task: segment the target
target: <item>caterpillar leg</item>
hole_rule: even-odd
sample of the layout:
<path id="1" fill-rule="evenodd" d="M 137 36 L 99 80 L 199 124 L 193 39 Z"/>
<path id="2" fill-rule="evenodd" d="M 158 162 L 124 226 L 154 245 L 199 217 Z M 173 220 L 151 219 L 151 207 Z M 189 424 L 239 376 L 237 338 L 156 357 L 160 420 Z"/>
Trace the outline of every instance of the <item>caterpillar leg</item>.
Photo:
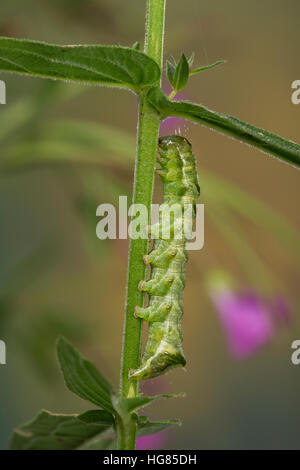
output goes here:
<path id="1" fill-rule="evenodd" d="M 167 294 L 170 288 L 170 287 L 174 280 L 174 274 L 170 273 L 167 274 L 160 278 L 151 279 L 148 281 L 141 280 L 138 286 L 138 288 L 140 291 L 149 293 L 149 295 L 159 296 L 163 296 Z"/>
<path id="2" fill-rule="evenodd" d="M 138 306 L 135 307 L 135 309 L 134 316 L 137 318 L 141 318 L 149 322 L 164 322 L 169 313 L 172 307 L 172 303 L 167 301 L 165 302 L 164 302 L 159 305 L 155 304 L 155 303 L 150 306 L 146 308 L 142 308 Z"/>
<path id="3" fill-rule="evenodd" d="M 144 256 L 144 263 L 149 264 L 154 267 L 166 268 L 170 266 L 170 261 L 175 258 L 177 251 L 176 247 L 171 247 L 167 249 L 165 249 L 161 243 L 158 248 L 153 250 L 150 254 Z"/>

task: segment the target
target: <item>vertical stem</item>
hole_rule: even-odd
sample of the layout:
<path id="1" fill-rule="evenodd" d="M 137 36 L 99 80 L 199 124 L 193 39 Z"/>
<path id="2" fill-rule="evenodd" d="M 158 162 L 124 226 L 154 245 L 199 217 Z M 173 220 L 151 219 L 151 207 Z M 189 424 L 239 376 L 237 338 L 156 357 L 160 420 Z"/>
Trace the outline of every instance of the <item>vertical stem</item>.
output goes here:
<path id="1" fill-rule="evenodd" d="M 165 12 L 165 8 L 166 0 L 148 0 L 147 5 L 146 25 L 145 36 L 145 53 L 154 59 L 159 65 L 162 69 L 163 47 L 164 34 Z"/>
<path id="2" fill-rule="evenodd" d="M 130 239 L 126 300 L 126 305 L 122 357 L 120 390 L 123 397 L 135 397 L 138 393 L 138 382 L 129 380 L 128 375 L 129 369 L 135 369 L 139 366 L 141 345 L 142 321 L 133 317 L 135 305 L 143 306 L 143 294 L 137 290 L 139 281 L 145 277 L 145 265 L 143 261 L 143 255 L 147 253 L 148 241 L 143 239 Z M 147 209 L 150 223 L 150 217 L 153 187 L 157 146 L 160 122 L 156 111 L 149 105 L 143 92 L 139 98 L 139 112 L 137 138 L 137 149 L 133 193 L 133 204 L 143 204 Z M 161 68 L 162 62 L 163 40 L 164 32 L 165 0 L 147 0 L 147 11 L 145 41 L 145 52 L 157 62 Z M 136 427 L 131 417 L 131 422 L 126 425 L 127 440 L 126 449 L 134 449 Z M 125 431 L 118 427 L 119 435 Z"/>

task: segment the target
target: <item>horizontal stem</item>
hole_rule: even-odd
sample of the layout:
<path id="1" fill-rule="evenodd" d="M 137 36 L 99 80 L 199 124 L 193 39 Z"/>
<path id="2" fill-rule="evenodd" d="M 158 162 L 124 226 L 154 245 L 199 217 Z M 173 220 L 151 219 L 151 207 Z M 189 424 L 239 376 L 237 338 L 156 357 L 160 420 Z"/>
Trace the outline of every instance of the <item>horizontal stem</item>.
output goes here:
<path id="1" fill-rule="evenodd" d="M 172 116 L 177 116 L 203 125 L 255 147 L 279 159 L 296 167 L 300 167 L 300 145 L 265 130 L 246 123 L 234 117 L 213 111 L 203 106 L 185 101 L 170 101 L 165 95 L 160 88 L 154 87 L 149 90 L 148 97 L 150 102 L 160 114 L 162 119 Z"/>

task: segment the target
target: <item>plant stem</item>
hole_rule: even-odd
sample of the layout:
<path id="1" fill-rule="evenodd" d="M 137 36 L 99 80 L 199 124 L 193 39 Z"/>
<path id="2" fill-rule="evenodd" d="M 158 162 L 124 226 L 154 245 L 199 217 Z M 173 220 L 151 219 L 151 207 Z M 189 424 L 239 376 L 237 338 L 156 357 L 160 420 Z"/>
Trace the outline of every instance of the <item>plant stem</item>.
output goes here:
<path id="1" fill-rule="evenodd" d="M 171 90 L 173 91 L 169 94 L 168 98 L 171 100 L 176 96 L 177 92 L 176 90 Z"/>
<path id="2" fill-rule="evenodd" d="M 136 432 L 136 421 L 131 415 L 127 414 L 127 416 L 120 416 L 117 420 L 117 446 L 118 450 L 135 450 Z"/>
<path id="3" fill-rule="evenodd" d="M 142 256 L 147 253 L 148 240 L 142 239 L 130 239 L 126 300 L 126 305 L 121 370 L 120 392 L 123 397 L 133 397 L 138 395 L 138 381 L 131 381 L 128 376 L 129 369 L 135 369 L 139 366 L 141 346 L 142 320 L 134 318 L 134 309 L 136 305 L 143 306 L 143 295 L 138 289 L 138 282 L 145 278 L 146 268 Z M 150 221 L 151 207 L 157 147 L 160 121 L 157 112 L 147 103 L 145 90 L 139 97 L 139 112 L 137 138 L 137 146 L 133 193 L 133 204 L 142 204 L 148 209 L 148 224 Z M 164 34 L 165 0 L 148 0 L 145 39 L 145 52 L 162 66 L 163 38 Z M 136 421 L 131 416 L 129 421 L 117 426 L 119 436 L 119 447 L 128 450 L 135 448 Z"/>

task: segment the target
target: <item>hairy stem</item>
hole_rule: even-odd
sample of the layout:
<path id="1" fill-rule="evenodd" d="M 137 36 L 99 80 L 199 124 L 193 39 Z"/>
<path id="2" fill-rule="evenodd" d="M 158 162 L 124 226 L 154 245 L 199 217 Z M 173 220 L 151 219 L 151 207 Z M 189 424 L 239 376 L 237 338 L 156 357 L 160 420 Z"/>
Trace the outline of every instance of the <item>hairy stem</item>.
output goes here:
<path id="1" fill-rule="evenodd" d="M 120 392 L 123 397 L 135 397 L 138 393 L 138 381 L 131 381 L 128 377 L 129 370 L 138 368 L 140 360 L 142 321 L 134 317 L 134 309 L 136 305 L 143 306 L 143 294 L 137 290 L 139 281 L 145 277 L 145 265 L 143 261 L 143 255 L 147 253 L 148 241 L 143 239 L 131 239 L 130 243 L 126 298 L 126 305 L 122 357 Z M 137 146 L 133 193 L 133 203 L 142 204 L 146 207 L 150 218 L 157 146 L 160 121 L 157 112 L 147 103 L 145 90 L 139 97 L 139 112 L 137 138 Z M 145 52 L 161 66 L 162 60 L 165 8 L 165 0 L 148 0 L 147 5 L 145 44 Z M 119 442 L 119 448 L 134 449 L 135 445 L 136 422 L 132 416 L 127 422 L 123 421 L 122 426 L 118 426 Z M 122 439 L 122 435 L 126 435 L 126 439 Z"/>

